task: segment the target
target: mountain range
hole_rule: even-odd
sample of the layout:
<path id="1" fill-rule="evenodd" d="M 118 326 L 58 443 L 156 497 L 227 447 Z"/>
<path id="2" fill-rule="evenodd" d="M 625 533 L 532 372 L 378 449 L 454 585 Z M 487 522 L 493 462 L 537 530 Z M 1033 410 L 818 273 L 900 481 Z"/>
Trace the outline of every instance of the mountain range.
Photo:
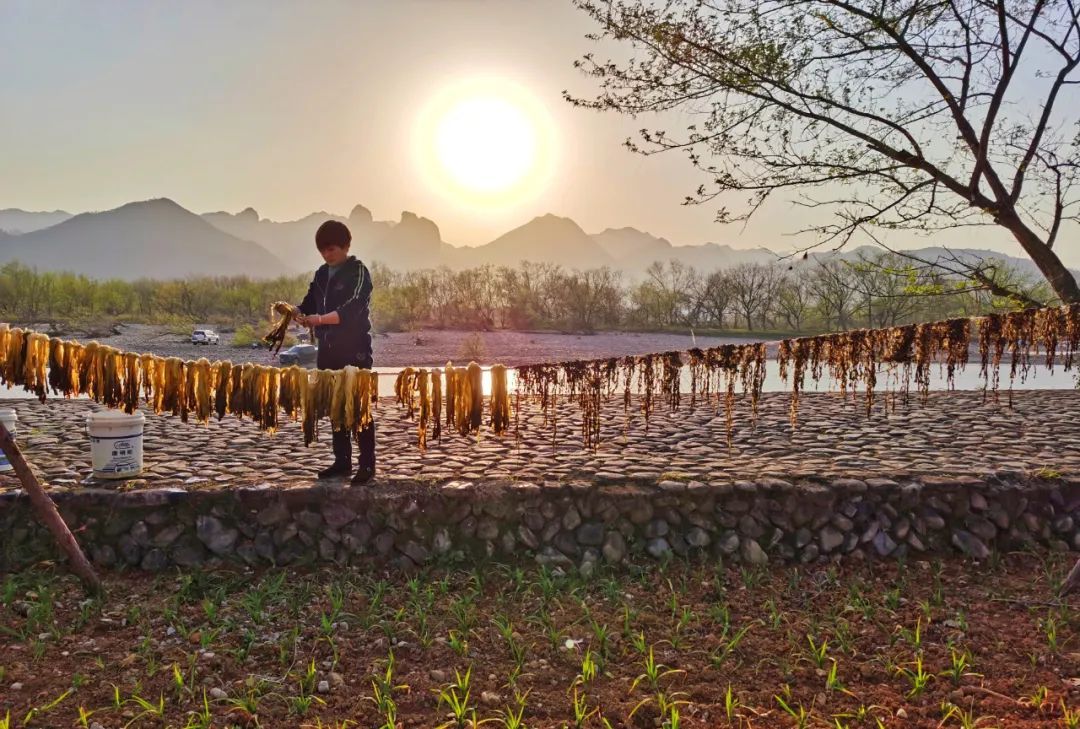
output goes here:
<path id="1" fill-rule="evenodd" d="M 193 275 L 243 275 L 264 278 L 308 272 L 320 261 L 313 245 L 315 230 L 327 219 L 347 223 L 353 235 L 352 252 L 366 262 L 381 262 L 398 271 L 448 266 L 456 270 L 485 264 L 515 266 L 524 260 L 556 264 L 572 270 L 609 266 L 637 279 L 653 261 L 678 260 L 703 272 L 748 263 L 765 263 L 778 260 L 778 254 L 766 248 L 734 248 L 726 244 L 674 245 L 667 239 L 627 227 L 588 234 L 571 219 L 550 214 L 537 217 L 488 243 L 472 247 L 451 245 L 443 241 L 434 221 L 407 211 L 396 221 L 375 221 L 369 209 L 357 204 L 347 217 L 319 211 L 293 221 L 278 222 L 263 218 L 251 207 L 237 213 L 219 212 L 196 214 L 166 198 L 130 203 L 112 210 L 74 215 L 61 211 L 35 213 L 14 209 L 0 210 L 0 263 L 16 260 L 42 270 L 72 271 L 97 278 L 175 278 Z M 957 252 L 965 256 L 1004 259 L 1024 272 L 1038 273 L 1029 259 L 1005 256 L 993 251 L 965 249 Z M 850 259 L 860 248 L 840 253 L 812 253 L 818 260 L 836 255 Z M 921 249 L 921 254 L 932 259 L 941 254 L 941 248 Z"/>

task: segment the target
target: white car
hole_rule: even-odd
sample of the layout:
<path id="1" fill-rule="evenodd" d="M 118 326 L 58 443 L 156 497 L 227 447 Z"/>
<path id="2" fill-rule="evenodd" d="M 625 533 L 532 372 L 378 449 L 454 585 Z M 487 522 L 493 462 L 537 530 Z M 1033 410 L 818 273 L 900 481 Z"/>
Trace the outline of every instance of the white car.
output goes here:
<path id="1" fill-rule="evenodd" d="M 219 345 L 219 335 L 211 329 L 197 329 L 192 332 L 191 339 L 191 343 L 196 345 L 200 344 L 211 345 L 209 344 Z"/>

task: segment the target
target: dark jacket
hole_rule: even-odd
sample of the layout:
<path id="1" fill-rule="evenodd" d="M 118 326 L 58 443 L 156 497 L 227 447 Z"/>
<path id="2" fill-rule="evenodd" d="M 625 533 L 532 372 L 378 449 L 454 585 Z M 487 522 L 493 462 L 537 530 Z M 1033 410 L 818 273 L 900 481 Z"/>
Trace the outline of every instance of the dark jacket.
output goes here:
<path id="1" fill-rule="evenodd" d="M 338 369 L 349 365 L 372 367 L 372 348 L 370 315 L 369 311 L 372 285 L 370 272 L 364 264 L 353 256 L 349 256 L 331 279 L 328 266 L 324 264 L 317 269 L 306 296 L 298 307 L 304 315 L 338 313 L 341 324 L 315 327 L 315 333 L 319 344 L 318 367 Z"/>

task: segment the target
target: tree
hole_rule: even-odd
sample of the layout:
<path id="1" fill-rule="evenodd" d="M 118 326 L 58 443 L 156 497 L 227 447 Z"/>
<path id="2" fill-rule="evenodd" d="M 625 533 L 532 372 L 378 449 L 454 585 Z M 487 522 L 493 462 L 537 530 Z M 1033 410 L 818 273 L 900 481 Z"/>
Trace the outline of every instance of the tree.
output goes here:
<path id="1" fill-rule="evenodd" d="M 745 318 L 747 330 L 754 330 L 753 322 L 755 318 L 762 321 L 766 318 L 770 304 L 776 293 L 781 278 L 776 266 L 750 263 L 744 263 L 731 269 L 729 274 L 733 298 L 734 308 Z"/>
<path id="2" fill-rule="evenodd" d="M 865 314 L 866 325 L 872 328 L 894 326 L 909 316 L 917 308 L 919 293 L 917 288 L 910 285 L 918 280 L 915 272 L 903 257 L 886 251 L 876 251 L 869 253 L 859 250 L 855 261 L 848 262 L 852 274 L 848 279 L 856 295 L 856 310 Z"/>
<path id="3" fill-rule="evenodd" d="M 702 280 L 696 295 L 697 306 L 710 323 L 719 328 L 724 328 L 725 315 L 731 305 L 733 296 L 730 278 L 725 270 L 716 270 Z"/>
<path id="4" fill-rule="evenodd" d="M 817 302 L 818 308 L 827 329 L 835 328 L 842 330 L 850 328 L 852 311 L 855 303 L 855 290 L 851 282 L 852 271 L 843 261 L 834 259 L 820 262 L 807 279 L 807 286 Z"/>
<path id="5" fill-rule="evenodd" d="M 630 43 L 636 52 L 623 61 L 599 61 L 590 53 L 575 64 L 599 82 L 599 96 L 587 100 L 563 93 L 575 105 L 630 114 L 676 110 L 703 122 L 691 124 L 684 135 L 646 129 L 627 146 L 645 154 L 682 149 L 708 179 L 687 202 L 709 202 L 728 192 L 747 193 L 747 206 L 740 211 L 719 210 L 719 221 L 746 220 L 777 190 L 822 195 L 804 203 L 833 212 L 828 221 L 810 224 L 819 241 L 843 245 L 858 233 L 876 228 L 932 231 L 990 225 L 1006 229 L 1032 259 L 1062 302 L 1080 302 L 1080 286 L 1053 249 L 1063 225 L 1078 223 L 1080 197 L 1072 190 L 1080 172 L 1080 138 L 1061 102 L 1080 85 L 1080 5 L 1070 0 L 678 0 L 655 4 L 646 0 L 573 0 L 601 26 L 594 39 Z"/>
<path id="6" fill-rule="evenodd" d="M 650 317 L 660 326 L 668 326 L 684 323 L 691 301 L 691 294 L 696 287 L 699 276 L 693 268 L 676 259 L 669 259 L 666 264 L 660 261 L 655 261 L 646 268 L 646 280 L 639 291 L 644 301 L 650 308 Z"/>
<path id="7" fill-rule="evenodd" d="M 584 331 L 592 331 L 600 325 L 617 324 L 621 306 L 621 273 L 607 267 L 582 271 L 573 271 L 565 276 L 565 298 L 566 322 L 571 328 Z"/>
<path id="8" fill-rule="evenodd" d="M 812 296 L 808 285 L 803 275 L 783 275 L 777 286 L 776 294 L 772 306 L 773 310 L 782 318 L 789 328 L 796 332 L 802 331 L 803 323 L 813 304 Z"/>

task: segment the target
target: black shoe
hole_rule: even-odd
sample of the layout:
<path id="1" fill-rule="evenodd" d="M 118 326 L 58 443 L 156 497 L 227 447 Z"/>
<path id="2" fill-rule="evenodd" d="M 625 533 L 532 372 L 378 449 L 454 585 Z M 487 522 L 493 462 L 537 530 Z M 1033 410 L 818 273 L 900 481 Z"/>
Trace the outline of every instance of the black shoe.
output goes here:
<path id="1" fill-rule="evenodd" d="M 354 486 L 361 485 L 369 483 L 374 478 L 374 470 L 366 467 L 359 467 L 349 483 Z"/>
<path id="2" fill-rule="evenodd" d="M 318 479 L 323 480 L 337 478 L 346 477 L 350 474 L 351 469 L 348 463 L 334 463 L 329 467 L 318 472 Z"/>

